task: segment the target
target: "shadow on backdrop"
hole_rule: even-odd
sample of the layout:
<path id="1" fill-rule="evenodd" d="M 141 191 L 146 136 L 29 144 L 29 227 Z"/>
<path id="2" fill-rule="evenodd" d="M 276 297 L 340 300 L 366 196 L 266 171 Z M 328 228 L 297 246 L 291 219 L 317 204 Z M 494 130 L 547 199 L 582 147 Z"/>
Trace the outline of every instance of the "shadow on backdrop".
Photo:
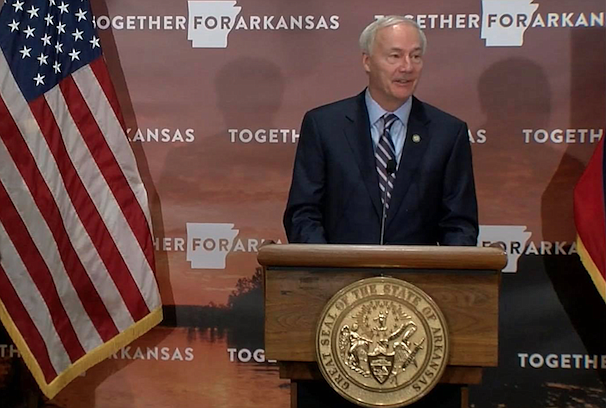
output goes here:
<path id="1" fill-rule="evenodd" d="M 532 235 L 530 239 L 539 247 L 541 241 L 571 241 L 574 233 L 563 214 L 568 205 L 561 198 L 567 184 L 570 189 L 573 183 L 560 173 L 564 148 L 560 145 L 525 140 L 524 129 L 549 129 L 555 112 L 560 108 L 552 104 L 552 91 L 545 69 L 536 62 L 526 58 L 512 57 L 494 63 L 481 75 L 478 85 L 482 110 L 486 117 L 487 144 L 474 152 L 476 175 L 481 224 L 512 225 L 526 225 Z M 518 353 L 572 353 L 581 351 L 580 331 L 568 321 L 569 311 L 566 307 L 566 299 L 576 301 L 574 295 L 559 293 L 553 276 L 569 275 L 579 261 L 573 256 L 530 255 L 519 257 L 517 274 L 503 274 L 500 303 L 499 368 L 485 370 L 482 386 L 470 387 L 470 401 L 477 406 L 495 407 L 504 406 L 526 407 L 535 406 L 563 406 L 583 401 L 590 405 L 603 399 L 604 390 L 596 388 L 597 379 L 594 374 L 584 371 L 580 375 L 568 370 L 550 370 L 549 381 L 534 369 L 522 369 Z M 545 199 L 555 202 L 546 212 Z M 546 192 L 555 192 L 557 197 L 546 198 Z M 491 213 L 482 215 L 482 209 Z"/>
<path id="2" fill-rule="evenodd" d="M 231 143 L 229 129 L 248 129 L 254 132 L 259 129 L 281 128 L 276 122 L 276 116 L 281 109 L 286 83 L 280 68 L 271 61 L 251 56 L 242 56 L 226 63 L 215 76 L 214 85 L 216 96 L 216 105 L 221 113 L 223 122 L 219 132 L 209 135 L 203 134 L 197 138 L 195 144 L 172 148 L 166 158 L 158 186 L 165 205 L 178 207 L 183 223 L 212 218 L 210 222 L 235 222 L 234 217 L 252 217 L 249 207 L 262 203 L 266 205 L 285 202 L 291 174 L 283 171 L 293 162 L 294 150 L 293 145 L 285 143 L 265 144 L 238 141 Z M 207 334 L 211 339 L 227 337 L 228 345 L 255 349 L 263 347 L 263 301 L 260 282 L 260 271 L 251 265 L 250 272 L 240 271 L 245 277 L 238 280 L 236 286 L 223 305 L 212 302 L 206 305 L 174 305 L 174 320 L 166 321 L 165 325 L 190 328 L 189 338 Z M 208 94 L 208 90 L 200 90 L 200 94 Z"/>
<path id="3" fill-rule="evenodd" d="M 601 131 L 603 137 L 606 126 L 606 29 L 602 28 L 571 29 L 570 48 L 571 57 L 570 76 L 570 129 L 588 129 L 597 133 Z M 565 264 L 558 262 L 558 257 L 544 257 L 545 268 L 561 303 L 564 307 L 576 331 L 580 337 L 589 355 L 606 355 L 606 304 L 597 291 L 589 275 L 575 255 L 574 260 Z M 566 149 L 551 180 L 542 197 L 542 215 L 543 235 L 546 241 L 563 241 L 562 236 L 570 237 L 569 243 L 576 237 L 573 213 L 573 190 L 597 144 L 597 139 L 592 143 L 587 141 L 581 142 L 578 135 L 575 143 L 566 144 Z M 606 386 L 606 370 L 602 369 L 597 371 L 602 381 Z"/>
<path id="4" fill-rule="evenodd" d="M 281 106 L 285 85 L 283 74 L 273 62 L 255 57 L 240 57 L 225 64 L 215 77 L 216 102 L 223 118 L 225 128 L 215 134 L 198 136 L 195 144 L 172 148 L 166 158 L 158 186 L 165 205 L 195 206 L 198 212 L 218 206 L 214 211 L 225 212 L 225 205 L 234 204 L 234 198 L 245 201 L 270 199 L 279 189 L 273 184 L 282 177 L 281 170 L 292 161 L 294 148 L 287 144 L 256 144 L 253 140 L 230 142 L 229 129 L 248 129 L 252 131 L 275 128 L 275 117 Z M 208 94 L 208 90 L 200 90 L 201 94 Z"/>
<path id="5" fill-rule="evenodd" d="M 474 164 L 476 185 L 481 223 L 485 225 L 526 225 L 536 240 L 540 227 L 540 201 L 543 190 L 555 168 L 558 160 L 558 152 L 537 144 L 524 144 L 523 128 L 544 128 L 548 126 L 552 110 L 552 92 L 546 75 L 543 68 L 535 62 L 525 58 L 513 57 L 496 62 L 486 69 L 479 78 L 478 87 L 481 109 L 486 119 L 480 127 L 486 129 L 487 140 L 481 149 L 474 150 Z"/>

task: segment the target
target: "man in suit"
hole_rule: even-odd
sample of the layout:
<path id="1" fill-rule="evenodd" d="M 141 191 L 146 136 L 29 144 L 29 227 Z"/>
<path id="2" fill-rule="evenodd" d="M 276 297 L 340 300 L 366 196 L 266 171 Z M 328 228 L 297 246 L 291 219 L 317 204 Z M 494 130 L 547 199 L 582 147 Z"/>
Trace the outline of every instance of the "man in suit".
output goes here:
<path id="1" fill-rule="evenodd" d="M 426 39 L 416 22 L 397 16 L 389 16 L 374 21 L 361 33 L 360 40 L 363 66 L 368 75 L 368 87 L 357 96 L 322 106 L 307 112 L 303 120 L 295 161 L 291 188 L 284 217 L 284 224 L 289 242 L 308 243 L 462 245 L 476 245 L 478 231 L 477 206 L 467 125 L 460 120 L 412 96 L 421 76 Z"/>

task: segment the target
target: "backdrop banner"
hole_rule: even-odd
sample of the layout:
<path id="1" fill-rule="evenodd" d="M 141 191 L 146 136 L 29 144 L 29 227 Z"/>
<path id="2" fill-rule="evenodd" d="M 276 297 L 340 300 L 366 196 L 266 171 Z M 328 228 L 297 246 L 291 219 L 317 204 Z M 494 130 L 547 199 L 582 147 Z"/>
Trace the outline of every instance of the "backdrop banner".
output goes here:
<path id="1" fill-rule="evenodd" d="M 523 0 L 329 1 L 229 0 L 222 1 L 94 0 L 92 6 L 105 57 L 125 118 L 127 130 L 150 201 L 159 288 L 165 310 L 162 324 L 75 380 L 50 402 L 57 408 L 180 407 L 289 407 L 289 383 L 279 378 L 277 364 L 266 360 L 263 348 L 263 300 L 257 250 L 266 239 L 286 243 L 282 221 L 302 118 L 306 110 L 360 93 L 367 83 L 357 39 L 363 28 L 379 15 L 408 15 L 424 28 L 428 43 L 417 97 L 468 122 L 472 150 L 481 228 L 478 246 L 500 242 L 506 247 L 508 263 L 503 273 L 500 310 L 499 367 L 485 370 L 482 384 L 469 388 L 472 407 L 604 407 L 606 403 L 606 306 L 577 256 L 573 210 L 573 189 L 606 129 L 606 5 L 603 0 Z M 17 357 L 18 352 L 6 337 L 2 339 L 0 358 Z M 19 390 L 0 383 L 0 395 Z M 7 0 L 5 8 L 18 0 Z"/>

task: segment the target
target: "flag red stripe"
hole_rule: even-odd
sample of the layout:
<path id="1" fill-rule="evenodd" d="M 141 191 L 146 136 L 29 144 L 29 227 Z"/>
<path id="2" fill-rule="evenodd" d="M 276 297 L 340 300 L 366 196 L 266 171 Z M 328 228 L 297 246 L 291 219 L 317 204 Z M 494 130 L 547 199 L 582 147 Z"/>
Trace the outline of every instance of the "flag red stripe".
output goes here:
<path id="1" fill-rule="evenodd" d="M 9 196 L 2 183 L 0 186 L 0 221 L 5 227 L 7 233 L 10 237 L 32 280 L 38 289 L 48 308 L 54 326 L 72 362 L 83 356 L 85 352 L 78 338 L 57 291 L 49 270 Z M 37 188 L 37 204 L 46 207 L 40 210 L 44 213 L 49 207 L 52 212 L 52 205 L 48 206 L 42 203 L 42 196 L 47 195 L 48 191 L 44 183 Z M 25 169 L 27 166 L 19 166 L 26 178 L 31 179 L 30 175 L 38 173 L 36 168 Z M 2 137 L 6 145 L 5 134 L 2 131 Z M 12 135 L 12 139 L 22 139 L 18 136 Z M 28 156 L 22 150 L 21 156 Z M 53 199 L 45 198 L 54 204 Z M 14 143 L 11 150 L 9 146 L 9 151 L 14 149 Z"/>
<path id="2" fill-rule="evenodd" d="M 128 223 L 144 253 L 151 270 L 154 270 L 154 256 L 150 238 L 151 234 L 147 220 L 120 166 L 114 156 L 77 86 L 70 76 L 61 82 L 60 87 L 64 95 L 71 114 L 78 128 L 109 185 Z"/>
<path id="3" fill-rule="evenodd" d="M 575 221 L 578 233 L 591 258 L 603 277 L 606 273 L 606 235 L 604 230 L 606 223 L 603 184 L 603 163 L 604 139 L 602 139 L 596 149 L 590 160 L 586 169 L 578 183 L 575 189 Z"/>
<path id="4" fill-rule="evenodd" d="M 80 93 L 72 78 L 67 76 L 59 85 L 66 100 L 68 108 L 81 135 L 88 147 L 99 168 L 133 231 L 141 231 L 141 228 L 133 228 L 138 225 L 143 225 L 147 226 L 147 222 L 126 179 L 109 148 L 105 139 Z M 150 312 L 126 264 L 108 230 L 105 226 L 89 233 L 100 255 L 106 261 L 106 266 L 125 302 L 134 320 L 138 321 Z M 138 208 L 138 213 L 133 214 L 132 207 Z M 149 240 L 150 233 L 147 228 L 147 240 Z"/>
<path id="5" fill-rule="evenodd" d="M 31 110 L 39 125 L 45 139 L 54 158 L 76 212 L 87 231 L 93 231 L 104 226 L 100 216 L 72 163 L 51 110 L 44 98 L 38 98 L 30 104 Z M 84 308 L 100 336 L 105 343 L 119 333 L 106 307 L 91 280 L 70 241 L 66 231 L 62 230 L 52 232 L 58 245 L 65 269 L 75 290 Z M 64 228 L 63 223 L 59 227 Z"/>
<path id="6" fill-rule="evenodd" d="M 0 266 L 0 296 L 6 309 L 23 339 L 26 343 L 41 369 L 46 381 L 50 383 L 58 374 L 53 367 L 43 339 L 12 285 L 1 264 Z"/>
<path id="7" fill-rule="evenodd" d="M 125 123 L 119 105 L 115 90 L 110 78 L 108 70 L 103 58 L 98 58 L 89 65 L 110 104 L 124 131 L 126 132 Z M 137 212 L 137 223 L 134 217 L 130 224 L 145 255 L 153 271 L 155 263 L 154 258 L 155 254 L 153 245 L 150 237 L 152 235 L 147 222 L 138 224 L 139 216 L 145 217 L 139 205 L 130 209 Z M 127 219 L 131 219 L 127 215 Z"/>
<path id="8" fill-rule="evenodd" d="M 111 107 L 126 134 L 126 128 L 124 118 L 121 111 L 116 93 L 110 78 L 108 70 L 103 58 L 104 57 L 99 57 L 88 65 L 90 67 L 107 98 Z"/>

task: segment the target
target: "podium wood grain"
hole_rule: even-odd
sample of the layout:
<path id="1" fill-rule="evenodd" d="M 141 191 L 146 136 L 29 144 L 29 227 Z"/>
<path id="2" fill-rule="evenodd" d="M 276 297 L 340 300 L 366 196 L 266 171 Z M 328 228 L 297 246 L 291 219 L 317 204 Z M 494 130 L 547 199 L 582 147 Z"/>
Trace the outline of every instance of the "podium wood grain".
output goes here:
<path id="1" fill-rule="evenodd" d="M 265 343 L 267 358 L 282 361 L 315 361 L 315 341 L 316 325 L 326 302 L 343 287 L 360 279 L 382 275 L 389 275 L 409 282 L 423 290 L 432 297 L 445 316 L 450 334 L 450 346 L 449 365 L 496 366 L 498 354 L 498 273 L 478 273 L 429 271 L 399 270 L 363 270 L 349 271 L 345 274 L 333 270 L 313 268 L 309 270 L 268 270 L 266 274 L 265 289 L 266 302 Z"/>
<path id="2" fill-rule="evenodd" d="M 485 367 L 498 366 L 498 310 L 500 269 L 506 264 L 506 257 L 501 249 L 491 248 L 414 247 L 389 247 L 322 245 L 270 245 L 261 249 L 258 258 L 265 271 L 265 346 L 267 358 L 280 361 L 303 362 L 314 362 L 316 324 L 327 301 L 342 288 L 360 279 L 376 276 L 390 276 L 405 280 L 420 288 L 433 298 L 445 316 L 450 334 L 449 366 Z"/>

